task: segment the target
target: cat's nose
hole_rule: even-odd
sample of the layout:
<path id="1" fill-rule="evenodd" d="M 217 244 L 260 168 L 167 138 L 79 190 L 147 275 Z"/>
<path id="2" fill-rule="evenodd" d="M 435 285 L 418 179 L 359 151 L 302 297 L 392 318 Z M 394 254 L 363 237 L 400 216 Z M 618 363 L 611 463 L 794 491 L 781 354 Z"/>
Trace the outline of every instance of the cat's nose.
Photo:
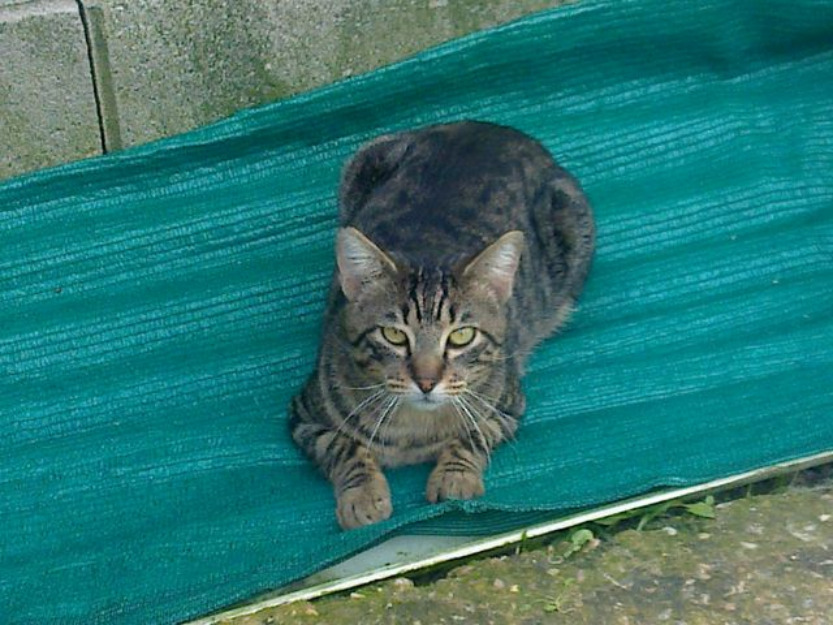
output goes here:
<path id="1" fill-rule="evenodd" d="M 430 378 L 421 378 L 416 381 L 417 385 L 423 393 L 427 394 L 431 392 L 436 386 L 438 382 L 436 379 Z"/>

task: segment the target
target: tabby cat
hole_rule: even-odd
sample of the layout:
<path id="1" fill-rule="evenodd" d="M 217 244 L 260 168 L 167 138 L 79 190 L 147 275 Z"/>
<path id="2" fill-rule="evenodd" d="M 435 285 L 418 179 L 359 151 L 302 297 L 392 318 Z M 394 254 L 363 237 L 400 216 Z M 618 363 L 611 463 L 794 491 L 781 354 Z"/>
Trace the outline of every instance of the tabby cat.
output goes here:
<path id="1" fill-rule="evenodd" d="M 466 121 L 384 136 L 365 144 L 345 167 L 340 192 L 340 226 L 336 243 L 336 262 L 316 369 L 291 405 L 291 430 L 294 440 L 332 482 L 337 500 L 336 515 L 341 528 L 353 528 L 388 518 L 392 511 L 389 487 L 381 467 L 435 461 L 426 489 L 427 501 L 473 498 L 484 494 L 483 473 L 495 445 L 513 436 L 526 403 L 520 385 L 524 361 L 534 346 L 564 323 L 586 279 L 594 248 L 594 226 L 590 205 L 576 180 L 556 163 L 539 143 L 515 129 L 482 122 Z"/>

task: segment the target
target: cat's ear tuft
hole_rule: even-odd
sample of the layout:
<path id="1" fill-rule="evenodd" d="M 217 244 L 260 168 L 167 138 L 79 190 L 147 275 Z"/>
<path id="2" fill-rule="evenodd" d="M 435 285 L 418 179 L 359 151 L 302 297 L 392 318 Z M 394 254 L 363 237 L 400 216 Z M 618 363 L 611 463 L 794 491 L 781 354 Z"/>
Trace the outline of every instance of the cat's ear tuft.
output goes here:
<path id="1" fill-rule="evenodd" d="M 523 232 L 515 230 L 508 232 L 481 252 L 467 264 L 463 272 L 463 279 L 478 286 L 484 286 L 495 295 L 500 303 L 504 303 L 511 297 L 515 277 L 523 250 L 525 245 Z"/>
<path id="2" fill-rule="evenodd" d="M 397 269 L 393 260 L 357 229 L 349 227 L 339 229 L 336 245 L 336 254 L 341 288 L 348 300 L 355 300 L 368 289 L 378 285 L 385 277 L 396 273 Z"/>

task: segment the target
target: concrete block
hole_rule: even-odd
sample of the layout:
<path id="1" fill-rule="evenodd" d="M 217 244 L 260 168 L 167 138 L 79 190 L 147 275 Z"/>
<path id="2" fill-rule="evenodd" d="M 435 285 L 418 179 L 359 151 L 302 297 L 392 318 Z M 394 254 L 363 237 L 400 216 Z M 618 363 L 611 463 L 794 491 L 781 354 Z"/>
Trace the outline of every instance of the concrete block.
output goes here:
<path id="1" fill-rule="evenodd" d="M 81 0 L 91 31 L 105 132 L 109 135 L 108 143 L 130 145 L 181 132 L 228 115 L 242 108 L 277 99 L 387 64 L 438 43 L 521 16 L 532 11 L 561 4 L 562 0 Z"/>
<path id="2" fill-rule="evenodd" d="M 85 34 L 76 2 L 72 0 L 0 0 L 0 178 L 100 153 L 102 147 Z"/>

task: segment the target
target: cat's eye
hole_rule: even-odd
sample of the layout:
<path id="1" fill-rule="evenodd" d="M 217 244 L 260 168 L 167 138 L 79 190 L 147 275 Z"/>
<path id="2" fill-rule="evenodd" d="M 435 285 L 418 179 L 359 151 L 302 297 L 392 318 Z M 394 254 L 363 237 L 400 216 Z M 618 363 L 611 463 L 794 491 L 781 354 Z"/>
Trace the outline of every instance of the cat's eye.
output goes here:
<path id="1" fill-rule="evenodd" d="M 408 338 L 405 332 L 395 327 L 389 326 L 385 326 L 381 328 L 382 335 L 390 344 L 397 346 L 402 346 L 408 344 Z"/>
<path id="2" fill-rule="evenodd" d="M 476 328 L 469 326 L 459 328 L 451 332 L 448 336 L 448 343 L 450 346 L 458 348 L 463 347 L 471 343 L 474 339 L 476 335 Z"/>

